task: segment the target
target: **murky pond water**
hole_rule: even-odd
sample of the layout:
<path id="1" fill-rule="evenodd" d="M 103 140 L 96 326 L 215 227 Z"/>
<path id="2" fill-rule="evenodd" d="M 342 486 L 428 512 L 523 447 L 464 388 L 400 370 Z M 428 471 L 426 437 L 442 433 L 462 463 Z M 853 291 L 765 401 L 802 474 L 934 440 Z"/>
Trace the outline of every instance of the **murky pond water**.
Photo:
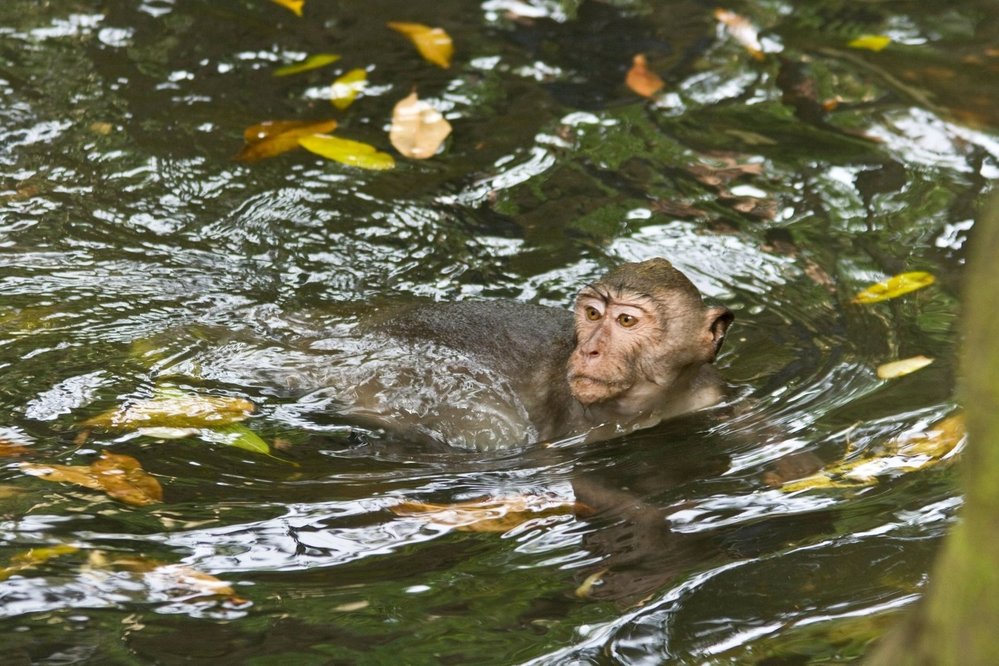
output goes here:
<path id="1" fill-rule="evenodd" d="M 618 1 L 351 2 L 308 0 L 301 18 L 272 1 L 150 0 L 6 0 L 0 7 L 0 440 L 0 615 L 7 663 L 566 663 L 826 663 L 852 660 L 920 595 L 935 551 L 962 504 L 951 460 L 905 455 L 898 447 L 955 412 L 960 281 L 966 245 L 989 181 L 997 176 L 997 15 L 991 2 L 739 2 L 727 28 L 710 3 Z M 718 364 L 732 388 L 729 404 L 610 441 L 474 453 L 426 446 L 351 423 L 320 392 L 295 390 L 345 349 L 329 343 L 368 312 L 420 300 L 507 298 L 564 307 L 580 286 L 616 263 L 659 255 L 672 259 L 711 300 L 732 308 L 737 318 Z M 337 134 L 392 152 L 385 132 L 394 104 L 414 88 L 444 112 L 455 130 L 440 154 L 424 163 L 399 158 L 393 171 L 358 170 L 299 151 L 249 165 L 235 161 L 244 128 L 265 120 L 337 118 Z M 270 446 L 270 456 L 228 444 L 216 429 L 167 440 L 163 432 L 105 431 L 83 425 L 88 418 L 162 394 L 165 386 L 185 394 L 249 399 L 257 410 L 244 424 Z M 29 465 L 91 465 L 102 451 L 131 456 L 163 486 L 163 502 L 135 507 L 96 489 L 32 476 Z M 433 515 L 397 513 L 400 503 L 451 503 L 528 497 L 538 515 L 499 531 L 464 531 Z M 813 454 L 831 470 L 862 459 L 870 464 L 831 487 L 774 488 L 768 473 L 795 452 Z M 427 63 L 386 21 L 415 21 L 445 28 L 457 46 L 450 69 Z M 851 302 L 866 285 L 911 269 L 931 272 L 935 284 L 881 304 Z M 341 112 L 328 102 L 330 81 L 356 66 L 367 69 L 368 87 Z M 651 100 L 635 94 L 623 82 L 637 52 L 666 83 Z M 877 365 L 916 354 L 934 358 L 932 366 L 889 382 L 876 377 Z M 318 52 L 342 55 L 333 66 L 277 78 L 274 69 Z M 576 498 L 596 510 L 567 511 Z"/>

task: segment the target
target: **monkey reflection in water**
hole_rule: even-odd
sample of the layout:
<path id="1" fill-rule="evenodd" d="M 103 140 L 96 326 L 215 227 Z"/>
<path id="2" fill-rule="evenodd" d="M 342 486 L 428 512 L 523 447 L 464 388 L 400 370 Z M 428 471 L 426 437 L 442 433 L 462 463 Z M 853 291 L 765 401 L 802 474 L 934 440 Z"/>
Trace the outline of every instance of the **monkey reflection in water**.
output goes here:
<path id="1" fill-rule="evenodd" d="M 486 301 L 428 304 L 393 312 L 363 324 L 360 331 L 371 335 L 360 357 L 337 369 L 336 398 L 340 412 L 369 425 L 462 448 L 486 450 L 518 446 L 576 435 L 602 440 L 716 403 L 723 397 L 721 382 L 712 365 L 734 315 L 724 306 L 705 307 L 696 287 L 666 259 L 657 258 L 637 263 L 625 263 L 580 291 L 573 311 L 508 301 Z"/>

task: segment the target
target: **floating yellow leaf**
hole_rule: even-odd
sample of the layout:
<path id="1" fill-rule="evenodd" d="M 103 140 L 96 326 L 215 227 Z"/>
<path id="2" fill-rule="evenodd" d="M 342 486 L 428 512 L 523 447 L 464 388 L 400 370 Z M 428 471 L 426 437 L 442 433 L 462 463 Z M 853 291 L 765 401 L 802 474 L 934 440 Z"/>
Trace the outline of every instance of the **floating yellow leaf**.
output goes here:
<path id="1" fill-rule="evenodd" d="M 359 142 L 321 134 L 316 134 L 299 138 L 299 144 L 308 150 L 326 158 L 359 168 L 378 170 L 390 169 L 395 166 L 395 162 L 391 155 L 378 151 L 371 145 Z"/>
<path id="2" fill-rule="evenodd" d="M 891 38 L 883 35 L 874 35 L 864 34 L 850 41 L 847 46 L 851 48 L 864 49 L 877 52 L 882 50 L 891 43 Z"/>
<path id="3" fill-rule="evenodd" d="M 577 505 L 573 502 L 540 496 L 528 496 L 524 495 L 506 498 L 477 500 L 450 504 L 438 504 L 419 502 L 404 502 L 390 508 L 398 516 L 421 516 L 435 524 L 453 527 L 460 531 L 483 532 L 506 532 L 530 520 L 551 515 L 572 514 Z"/>
<path id="4" fill-rule="evenodd" d="M 900 377 L 909 374 L 925 367 L 932 363 L 934 359 L 921 355 L 882 364 L 877 369 L 877 376 L 882 379 L 891 379 Z"/>
<path id="5" fill-rule="evenodd" d="M 17 554 L 12 557 L 9 566 L 0 567 L 0 580 L 4 580 L 27 569 L 35 567 L 55 557 L 76 552 L 79 550 L 76 546 L 62 545 L 34 548 Z"/>
<path id="6" fill-rule="evenodd" d="M 163 499 L 162 488 L 157 480 L 146 473 L 136 459 L 126 455 L 103 452 L 98 460 L 88 466 L 47 465 L 28 463 L 22 463 L 21 468 L 25 473 L 53 482 L 66 482 L 105 492 L 113 498 L 124 503 L 139 506 L 160 503 Z"/>
<path id="7" fill-rule="evenodd" d="M 365 69 L 357 68 L 349 71 L 337 78 L 332 85 L 331 96 L 331 101 L 338 109 L 343 110 L 349 107 L 363 89 L 367 82 Z"/>
<path id="8" fill-rule="evenodd" d="M 443 68 L 449 68 L 454 49 L 452 40 L 446 31 L 440 28 L 434 28 L 418 23 L 396 22 L 388 22 L 388 27 L 407 36 L 416 47 L 424 59 Z"/>
<path id="9" fill-rule="evenodd" d="M 427 102 L 418 99 L 414 91 L 395 105 L 389 134 L 392 145 L 403 155 L 415 159 L 425 159 L 434 155 L 452 130 L 451 126 L 441 113 Z"/>
<path id="10" fill-rule="evenodd" d="M 963 414 L 959 413 L 937 422 L 924 431 L 905 433 L 893 438 L 875 450 L 861 457 L 841 462 L 830 467 L 817 474 L 781 485 L 781 490 L 788 492 L 819 489 L 861 487 L 877 484 L 879 475 L 914 471 L 938 463 L 953 452 L 965 439 L 965 422 Z"/>
<path id="11" fill-rule="evenodd" d="M 305 0 L 272 0 L 273 2 L 286 8 L 293 12 L 296 16 L 301 17 L 303 13 L 303 7 L 305 3 Z"/>
<path id="12" fill-rule="evenodd" d="M 918 456 L 927 456 L 934 460 L 938 460 L 950 454 L 964 439 L 966 435 L 966 427 L 964 413 L 959 413 L 935 423 L 925 432 L 912 434 L 898 438 L 897 443 L 899 453 L 903 455 Z"/>
<path id="13" fill-rule="evenodd" d="M 733 38 L 748 51 L 754 59 L 763 60 L 765 56 L 762 45 L 759 41 L 757 29 L 750 20 L 734 12 L 719 8 L 714 11 L 715 18 L 724 25 Z"/>
<path id="14" fill-rule="evenodd" d="M 327 53 L 311 55 L 301 62 L 280 67 L 273 72 L 273 76 L 288 76 L 320 68 L 338 61 L 341 57 L 340 55 Z"/>
<path id="15" fill-rule="evenodd" d="M 879 283 L 870 286 L 856 295 L 853 300 L 854 303 L 868 304 L 890 299 L 933 284 L 936 280 L 932 274 L 922 271 L 913 271 L 899 274 Z"/>
<path id="16" fill-rule="evenodd" d="M 638 54 L 633 57 L 633 63 L 627 74 L 625 82 L 628 87 L 634 92 L 639 95 L 647 97 L 651 97 L 661 90 L 665 85 L 662 79 L 656 74 L 647 68 L 647 61 L 644 54 Z"/>
<path id="17" fill-rule="evenodd" d="M 603 568 L 587 576 L 577 588 L 574 593 L 576 597 L 585 599 L 589 597 L 594 587 L 602 582 L 603 576 L 610 570 L 607 568 Z"/>
<path id="18" fill-rule="evenodd" d="M 267 121 L 248 127 L 244 132 L 244 139 L 246 144 L 240 153 L 236 156 L 237 160 L 252 162 L 275 156 L 299 147 L 299 138 L 313 134 L 321 134 L 329 132 L 336 128 L 337 124 L 335 120 L 325 120 L 323 121 Z"/>

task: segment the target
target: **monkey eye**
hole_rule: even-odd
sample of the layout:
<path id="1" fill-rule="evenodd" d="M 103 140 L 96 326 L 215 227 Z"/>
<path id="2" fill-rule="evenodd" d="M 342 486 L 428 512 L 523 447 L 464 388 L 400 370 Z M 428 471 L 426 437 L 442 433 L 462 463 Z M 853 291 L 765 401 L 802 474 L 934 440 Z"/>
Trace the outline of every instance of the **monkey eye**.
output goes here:
<path id="1" fill-rule="evenodd" d="M 621 326 L 626 328 L 630 328 L 634 326 L 638 323 L 638 318 L 630 314 L 622 313 L 617 317 L 617 321 Z"/>
<path id="2" fill-rule="evenodd" d="M 601 313 L 595 307 L 591 306 L 587 306 L 584 311 L 587 320 L 594 321 L 598 321 L 601 317 Z"/>

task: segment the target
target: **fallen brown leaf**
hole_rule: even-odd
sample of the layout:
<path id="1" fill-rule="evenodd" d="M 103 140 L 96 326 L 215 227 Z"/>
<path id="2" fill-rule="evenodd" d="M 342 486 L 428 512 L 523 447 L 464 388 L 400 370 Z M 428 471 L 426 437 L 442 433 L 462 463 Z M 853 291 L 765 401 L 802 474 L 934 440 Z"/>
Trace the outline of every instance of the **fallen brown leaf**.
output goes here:
<path id="1" fill-rule="evenodd" d="M 131 456 L 120 454 L 112 454 L 105 451 L 98 460 L 88 466 L 74 466 L 47 464 L 21 463 L 21 469 L 26 473 L 53 482 L 65 482 L 96 490 L 104 491 L 111 497 L 124 503 L 136 506 L 143 506 L 162 502 L 163 497 L 162 488 L 158 481 L 143 470 L 139 462 Z"/>
<path id="2" fill-rule="evenodd" d="M 652 97 L 662 89 L 665 85 L 664 81 L 656 74 L 648 69 L 647 65 L 647 61 L 644 54 L 636 54 L 633 58 L 632 65 L 626 76 L 625 83 L 632 91 L 639 95 L 647 97 Z"/>
<path id="3" fill-rule="evenodd" d="M 235 159 L 246 162 L 254 162 L 279 155 L 299 147 L 299 139 L 314 134 L 323 134 L 333 131 L 337 125 L 336 120 L 326 120 L 322 121 L 265 121 L 248 127 L 244 132 L 245 145 Z"/>

